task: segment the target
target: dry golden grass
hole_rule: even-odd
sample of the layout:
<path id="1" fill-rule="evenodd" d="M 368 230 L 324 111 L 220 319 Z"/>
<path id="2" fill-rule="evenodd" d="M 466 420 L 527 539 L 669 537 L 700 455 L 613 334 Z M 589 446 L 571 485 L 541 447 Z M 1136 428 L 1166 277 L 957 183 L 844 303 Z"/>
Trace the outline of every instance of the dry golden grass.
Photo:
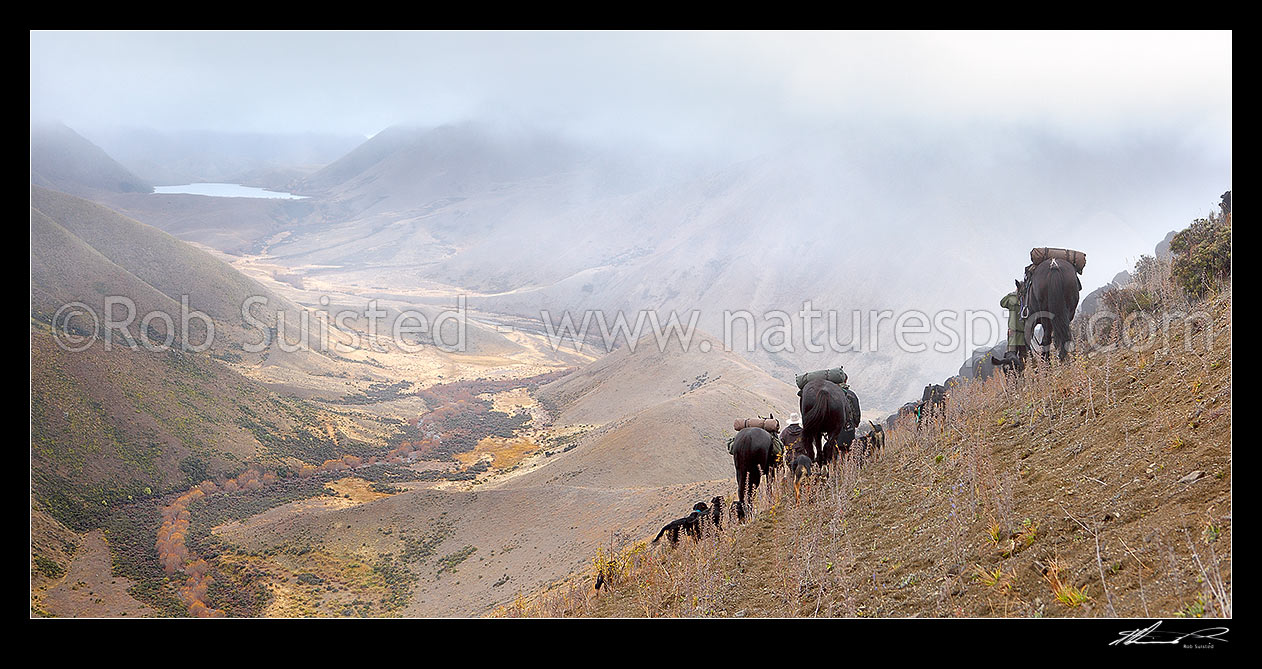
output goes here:
<path id="1" fill-rule="evenodd" d="M 385 493 L 373 489 L 371 483 L 358 477 L 350 476 L 329 483 L 328 487 L 336 491 L 338 497 L 354 504 L 361 504 L 391 496 L 391 493 Z"/>
<path id="2" fill-rule="evenodd" d="M 272 597 L 264 613 L 264 617 L 345 617 L 347 608 L 358 602 L 374 602 L 374 609 L 389 590 L 381 574 L 374 570 L 367 557 L 341 556 L 321 551 L 311 550 L 298 555 L 281 552 L 271 555 L 253 555 L 226 553 L 218 559 L 224 564 L 244 568 L 255 573 Z M 372 615 L 382 615 L 379 610 L 374 610 Z"/>
<path id="3" fill-rule="evenodd" d="M 473 451 L 458 454 L 454 456 L 465 466 L 473 465 L 487 456 L 492 458 L 491 466 L 497 470 L 503 470 L 511 467 L 521 462 L 542 448 L 539 444 L 531 439 L 520 437 L 505 438 L 499 437 L 486 437 L 479 441 Z"/>

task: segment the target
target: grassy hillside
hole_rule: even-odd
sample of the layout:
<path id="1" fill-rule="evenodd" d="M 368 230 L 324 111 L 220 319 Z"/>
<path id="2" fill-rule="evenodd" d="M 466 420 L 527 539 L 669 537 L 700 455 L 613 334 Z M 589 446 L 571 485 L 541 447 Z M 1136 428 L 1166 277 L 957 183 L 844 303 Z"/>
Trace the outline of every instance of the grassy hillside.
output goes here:
<path id="1" fill-rule="evenodd" d="M 814 481 L 799 504 L 782 478 L 771 494 L 761 494 L 757 515 L 745 525 L 709 533 L 701 543 L 682 541 L 678 549 L 628 541 L 596 556 L 612 586 L 594 591 L 595 568 L 576 575 L 572 582 L 500 610 L 503 615 L 552 616 L 826 616 L 875 617 L 1230 616 L 1232 563 L 1231 446 L 1231 288 L 1196 306 L 1212 318 L 1174 321 L 1168 345 L 1141 350 L 1097 350 L 1062 364 L 1032 367 L 1020 378 L 1001 376 L 953 390 L 945 414 L 920 427 L 901 427 L 890 433 L 884 454 L 860 468 L 851 463 Z"/>
<path id="2" fill-rule="evenodd" d="M 82 302 L 101 314 L 106 314 L 105 305 L 107 296 L 125 296 L 133 301 L 140 315 L 156 310 L 178 317 L 180 302 L 146 283 L 102 254 L 86 242 L 37 209 L 31 208 L 31 307 L 37 318 L 49 319 L 64 305 L 73 302 Z M 200 321 L 195 321 L 196 335 L 191 341 L 199 344 L 205 338 L 205 329 Z M 127 328 L 134 336 L 139 334 L 138 322 Z M 124 318 L 120 307 L 117 318 Z"/>
<path id="3" fill-rule="evenodd" d="M 650 337 L 641 341 L 634 352 L 625 346 L 540 388 L 540 401 L 552 409 L 557 426 L 585 429 L 579 448 L 539 471 L 531 473 L 508 485 L 516 487 L 553 484 L 587 485 L 611 488 L 677 485 L 726 477 L 731 461 L 725 447 L 733 419 L 774 414 L 785 420 L 797 403 L 794 386 L 776 380 L 734 354 L 723 352 L 720 341 L 699 332 L 686 352 L 674 341 L 660 352 Z M 702 341 L 711 346 L 704 354 Z"/>
<path id="4" fill-rule="evenodd" d="M 31 480 L 34 510 L 50 521 L 34 527 L 41 539 L 32 555 L 57 562 L 62 556 L 39 545 L 57 546 L 58 528 L 82 532 L 97 527 L 122 506 L 147 503 L 212 478 L 236 474 L 250 462 L 274 470 L 297 468 L 341 456 L 356 441 L 338 438 L 340 428 L 355 430 L 347 421 L 297 400 L 281 397 L 239 372 L 262 364 L 315 372 L 334 369 L 333 363 L 312 352 L 281 352 L 277 346 L 260 354 L 247 354 L 242 345 L 258 340 L 258 332 L 244 328 L 239 305 L 251 294 L 268 297 L 271 316 L 259 311 L 261 321 L 274 325 L 278 309 L 296 324 L 300 308 L 268 291 L 219 260 L 167 234 L 80 198 L 32 185 L 31 200 L 31 299 L 30 340 Z M 180 333 L 181 298 L 188 296 L 190 307 L 214 318 L 215 345 L 205 354 L 178 351 L 132 349 L 115 333 L 112 351 L 99 338 L 84 351 L 72 352 L 57 345 L 49 321 L 61 306 L 78 300 L 104 316 L 106 299 L 112 295 L 132 299 L 137 313 L 127 332 L 140 342 L 142 315 L 155 310 L 167 314 Z M 194 318 L 187 339 L 194 346 L 206 340 L 204 323 Z M 148 331 L 150 341 L 161 344 L 168 334 L 160 319 Z"/>
<path id="5" fill-rule="evenodd" d="M 693 337 L 689 351 L 682 351 L 678 339 L 671 339 L 660 352 L 652 336 L 644 336 L 633 351 L 626 345 L 541 389 L 541 397 L 559 409 L 557 421 L 562 424 L 582 423 L 602 424 L 621 418 L 704 387 L 719 385 L 745 389 L 769 399 L 767 406 L 757 408 L 762 411 L 790 410 L 797 402 L 795 388 L 775 379 L 737 355 L 723 351 L 721 341 L 699 330 Z"/>
<path id="6" fill-rule="evenodd" d="M 339 368 L 332 359 L 315 351 L 283 351 L 274 335 L 269 348 L 261 353 L 248 353 L 244 346 L 261 341 L 259 326 L 245 322 L 241 307 L 250 297 L 261 297 L 267 301 L 250 309 L 253 318 L 275 331 L 279 314 L 284 314 L 286 342 L 298 342 L 303 309 L 264 287 L 213 256 L 162 231 L 129 218 L 94 202 L 37 186 L 31 186 L 31 257 L 32 315 L 47 324 L 61 306 L 73 301 L 84 302 L 104 318 L 106 298 L 113 296 L 129 297 L 136 305 L 136 314 L 127 331 L 139 342 L 142 317 L 154 310 L 168 315 L 176 331 L 175 346 L 183 339 L 196 348 L 205 341 L 206 327 L 199 318 L 189 319 L 189 332 L 184 334 L 181 321 L 181 301 L 187 296 L 188 310 L 202 312 L 213 319 L 215 337 L 211 353 L 225 360 L 247 364 L 278 365 L 307 373 L 330 374 Z M 320 340 L 321 321 L 309 316 L 310 346 L 314 349 Z M 150 340 L 159 344 L 167 337 L 163 320 L 154 320 Z M 115 321 L 125 318 L 125 307 L 115 307 Z"/>
<path id="7" fill-rule="evenodd" d="M 190 295 L 191 308 L 203 311 L 220 323 L 240 325 L 241 305 L 247 296 L 261 295 L 283 308 L 291 306 L 218 259 L 157 229 L 121 215 L 105 207 L 86 200 L 43 188 L 32 187 L 33 226 L 45 227 L 52 222 L 116 266 L 124 269 L 146 286 L 160 292 L 178 304 L 181 295 Z M 41 261 L 38 273 L 31 278 L 37 286 L 45 287 L 69 283 L 74 277 L 59 277 L 71 258 L 59 258 L 59 246 L 52 244 L 37 244 L 32 242 L 32 255 Z"/>
<path id="8" fill-rule="evenodd" d="M 350 410 L 334 413 L 296 398 L 280 396 L 207 355 L 116 348 L 107 352 L 99 340 L 87 351 L 69 352 L 56 345 L 46 324 L 31 321 L 32 613 L 39 615 L 206 615 L 207 585 L 217 614 L 256 615 L 258 595 L 249 578 L 229 566 L 201 561 L 214 553 L 180 553 L 163 543 L 173 518 L 184 518 L 190 492 L 241 492 L 213 497 L 211 515 L 199 512 L 198 519 L 248 516 L 275 505 L 326 494 L 323 475 L 384 454 L 395 423 Z M 204 536 L 208 529 L 196 525 L 193 537 Z M 83 597 L 83 586 L 96 596 Z"/>
<path id="9" fill-rule="evenodd" d="M 339 420 L 298 400 L 282 397 L 211 358 L 174 351 L 156 352 L 118 348 L 107 352 L 99 341 L 89 351 L 69 352 L 56 345 L 46 325 L 31 323 L 31 428 L 33 493 L 52 517 L 79 532 L 95 526 L 117 505 L 190 487 L 205 479 L 242 470 L 247 462 L 260 462 L 272 468 L 298 466 L 340 456 L 346 449 L 335 448 L 329 434 Z"/>

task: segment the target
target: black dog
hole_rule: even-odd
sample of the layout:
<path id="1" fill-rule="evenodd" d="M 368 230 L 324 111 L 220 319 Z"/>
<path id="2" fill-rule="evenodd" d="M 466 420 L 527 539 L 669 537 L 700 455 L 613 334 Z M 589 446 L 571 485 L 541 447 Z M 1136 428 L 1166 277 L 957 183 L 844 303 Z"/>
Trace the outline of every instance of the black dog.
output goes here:
<path id="1" fill-rule="evenodd" d="M 666 534 L 673 545 L 677 544 L 680 532 L 690 535 L 696 540 L 700 539 L 703 520 L 708 513 L 716 527 L 720 527 L 722 497 L 716 497 L 712 500 L 713 508 L 704 502 L 698 502 L 694 505 L 692 513 L 688 516 L 672 521 L 662 528 L 658 535 L 651 542 L 656 543 Z"/>

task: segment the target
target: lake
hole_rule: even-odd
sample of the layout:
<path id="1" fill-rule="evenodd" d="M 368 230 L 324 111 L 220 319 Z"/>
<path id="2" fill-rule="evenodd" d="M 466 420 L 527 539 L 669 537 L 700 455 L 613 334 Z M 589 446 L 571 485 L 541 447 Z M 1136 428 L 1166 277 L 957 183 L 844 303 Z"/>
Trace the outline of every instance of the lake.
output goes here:
<path id="1" fill-rule="evenodd" d="M 236 184 L 222 183 L 196 183 L 191 184 L 172 186 L 158 186 L 153 189 L 156 194 L 191 194 L 218 197 L 262 198 L 271 199 L 305 199 L 306 196 L 302 196 Z"/>

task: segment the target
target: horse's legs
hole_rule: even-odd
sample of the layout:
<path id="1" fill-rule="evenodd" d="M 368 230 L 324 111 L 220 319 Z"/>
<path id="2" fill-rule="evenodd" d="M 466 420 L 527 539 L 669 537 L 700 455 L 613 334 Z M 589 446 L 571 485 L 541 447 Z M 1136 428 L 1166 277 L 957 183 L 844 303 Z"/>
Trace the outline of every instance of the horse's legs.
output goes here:
<path id="1" fill-rule="evenodd" d="M 1042 358 L 1045 363 L 1050 363 L 1052 349 L 1055 343 L 1052 333 L 1052 325 L 1050 320 L 1046 320 L 1039 323 L 1042 325 L 1042 336 L 1039 347 Z"/>
<path id="2" fill-rule="evenodd" d="M 758 465 L 754 465 L 750 470 L 748 474 L 750 485 L 750 502 L 751 508 L 756 505 L 757 494 L 761 479 L 761 473 Z"/>

